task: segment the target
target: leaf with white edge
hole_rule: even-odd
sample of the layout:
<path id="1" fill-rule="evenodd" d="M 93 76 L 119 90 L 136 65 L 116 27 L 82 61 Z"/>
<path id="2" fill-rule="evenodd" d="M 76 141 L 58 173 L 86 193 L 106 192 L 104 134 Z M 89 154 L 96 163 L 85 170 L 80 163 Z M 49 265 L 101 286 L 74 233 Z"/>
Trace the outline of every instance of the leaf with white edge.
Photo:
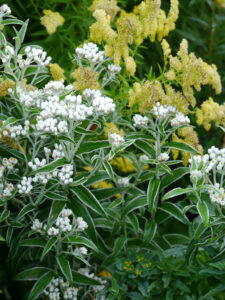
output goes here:
<path id="1" fill-rule="evenodd" d="M 136 141 L 133 140 L 129 140 L 131 141 L 127 141 L 120 146 L 110 152 L 109 155 L 108 160 L 114 159 L 112 158 L 118 153 L 124 150 L 130 146 Z"/>
<path id="2" fill-rule="evenodd" d="M 197 186 L 197 189 L 200 190 L 212 191 L 216 192 L 222 196 L 223 196 L 223 195 L 219 189 L 212 185 L 210 185 L 204 184 L 206 185 L 201 185 Z"/>
<path id="3" fill-rule="evenodd" d="M 44 274 L 43 274 L 35 284 L 31 290 L 31 291 L 28 297 L 28 300 L 34 300 L 38 298 L 42 293 L 54 277 L 54 273 L 50 271 L 48 271 Z"/>
<path id="4" fill-rule="evenodd" d="M 54 223 L 58 217 L 65 205 L 65 203 L 60 201 L 56 201 L 52 202 L 52 204 L 48 219 L 48 221 L 46 230 L 48 230 Z"/>
<path id="5" fill-rule="evenodd" d="M 73 279 L 75 283 L 77 283 L 87 285 L 101 285 L 101 283 L 96 280 L 86 276 L 80 273 L 73 271 L 72 270 Z"/>
<path id="6" fill-rule="evenodd" d="M 24 241 L 20 242 L 18 246 L 34 247 L 40 247 L 44 248 L 45 244 L 45 241 L 40 238 L 29 238 L 31 239 L 22 240 Z"/>
<path id="7" fill-rule="evenodd" d="M 47 192 L 45 195 L 46 197 L 52 200 L 57 201 L 66 201 L 64 202 L 68 201 L 67 197 L 61 195 L 53 192 Z"/>
<path id="8" fill-rule="evenodd" d="M 160 188 L 160 179 L 153 179 L 149 181 L 149 183 L 147 193 L 147 200 L 150 212 L 152 217 L 154 216 L 157 209 L 157 205 Z"/>
<path id="9" fill-rule="evenodd" d="M 61 135 L 63 136 L 59 136 L 58 139 L 61 141 L 68 142 L 72 144 L 75 144 L 75 142 L 71 139 L 69 137 L 65 136 Z"/>
<path id="10" fill-rule="evenodd" d="M 122 212 L 122 217 L 126 216 L 127 215 L 133 211 L 139 208 L 146 206 L 148 204 L 147 202 L 147 198 L 142 196 L 138 196 L 136 197 L 130 201 L 126 203 Z"/>
<path id="11" fill-rule="evenodd" d="M 80 134 L 91 135 L 96 136 L 96 131 L 91 130 L 87 130 L 83 128 L 79 127 L 76 127 L 74 130 L 75 132 Z"/>
<path id="12" fill-rule="evenodd" d="M 172 216 L 181 222 L 185 224 L 188 224 L 189 222 L 187 218 L 183 213 L 181 209 L 175 204 L 169 203 L 165 202 L 167 203 L 163 203 L 159 208 L 159 209 Z"/>
<path id="13" fill-rule="evenodd" d="M 115 257 L 121 252 L 125 244 L 126 240 L 127 239 L 123 236 L 120 236 L 120 237 L 116 239 L 114 245 L 113 249 L 112 256 Z"/>
<path id="14" fill-rule="evenodd" d="M 5 242 L 5 240 L 0 234 L 0 242 Z"/>
<path id="15" fill-rule="evenodd" d="M 61 270 L 68 282 L 72 285 L 73 283 L 73 278 L 71 268 L 69 262 L 64 256 L 65 255 L 61 255 L 56 258 L 59 266 Z"/>
<path id="16" fill-rule="evenodd" d="M 0 218 L 0 223 L 4 221 L 9 217 L 10 213 L 10 211 L 8 210 L 4 210 L 1 215 Z"/>
<path id="17" fill-rule="evenodd" d="M 22 218 L 28 213 L 34 210 L 34 209 L 33 205 L 29 204 L 27 205 L 23 208 L 15 219 L 15 222 L 17 222 Z"/>
<path id="18" fill-rule="evenodd" d="M 173 174 L 168 174 L 163 177 L 161 181 L 161 188 L 167 187 L 184 176 L 190 172 L 190 169 L 186 167 L 181 167 L 173 170 Z"/>
<path id="19" fill-rule="evenodd" d="M 139 148 L 141 150 L 146 154 L 151 157 L 154 158 L 156 157 L 156 154 L 154 149 L 150 143 L 145 141 L 139 140 L 135 142 L 135 146 Z"/>
<path id="20" fill-rule="evenodd" d="M 8 25 L 23 25 L 24 23 L 24 22 L 17 19 L 6 19 L 1 21 L 1 25 L 5 25 L 3 26 Z"/>
<path id="21" fill-rule="evenodd" d="M 105 169 L 107 173 L 111 180 L 112 179 L 114 182 L 115 180 L 115 175 L 111 165 L 106 161 L 104 161 L 103 164 Z"/>
<path id="22" fill-rule="evenodd" d="M 147 221 L 145 225 L 144 234 L 144 242 L 148 242 L 148 243 L 152 241 L 154 238 L 157 231 L 157 223 L 152 221 L 150 222 Z"/>
<path id="23" fill-rule="evenodd" d="M 28 280 L 30 281 L 37 280 L 43 275 L 50 270 L 48 268 L 40 267 L 35 267 L 23 271 L 17 274 L 13 279 L 14 280 L 18 281 L 23 280 L 27 281 Z"/>
<path id="24" fill-rule="evenodd" d="M 99 251 L 96 245 L 90 240 L 84 237 L 69 236 L 69 237 L 64 240 L 64 242 L 74 244 L 83 245 L 93 250 L 98 253 Z"/>
<path id="25" fill-rule="evenodd" d="M 209 219 L 209 211 L 206 203 L 201 201 L 200 200 L 197 204 L 197 209 L 202 220 L 205 227 L 208 225 Z"/>
<path id="26" fill-rule="evenodd" d="M 57 237 L 53 236 L 55 237 L 51 237 L 47 242 L 47 243 L 44 248 L 40 259 L 42 260 L 44 257 L 52 248 L 56 243 L 57 239 Z"/>
<path id="27" fill-rule="evenodd" d="M 33 175 L 41 173 L 50 172 L 57 168 L 62 166 L 66 164 L 67 164 L 67 162 L 65 158 L 61 158 L 63 159 L 59 159 L 51 163 L 50 163 L 39 169 L 35 170 L 31 172 L 31 175 Z"/>
<path id="28" fill-rule="evenodd" d="M 13 117 L 9 117 L 8 119 L 4 121 L 3 125 L 1 127 L 1 131 L 2 131 L 9 125 L 16 122 L 17 120 L 17 119 Z"/>
<path id="29" fill-rule="evenodd" d="M 170 142 L 166 144 L 164 144 L 163 148 L 171 148 L 176 149 L 187 152 L 194 154 L 200 155 L 200 153 L 195 149 L 193 147 L 186 143 L 174 142 Z"/>
<path id="30" fill-rule="evenodd" d="M 162 201 L 175 197 L 177 197 L 177 196 L 185 194 L 189 192 L 193 192 L 194 191 L 193 188 L 184 188 L 186 189 L 180 188 L 176 188 L 167 193 L 163 196 Z"/>
<path id="31" fill-rule="evenodd" d="M 139 229 L 139 222 L 137 216 L 135 214 L 131 214 L 128 216 L 129 222 L 130 222 L 132 226 L 135 231 L 136 235 L 138 235 Z"/>
<path id="32" fill-rule="evenodd" d="M 81 185 L 79 186 L 71 187 L 72 192 L 76 195 L 79 200 L 93 210 L 98 214 L 102 216 L 106 216 L 106 212 L 105 211 L 94 195 L 85 187 Z"/>
<path id="33" fill-rule="evenodd" d="M 98 150 L 104 148 L 110 148 L 111 146 L 108 141 L 89 141 L 91 142 L 86 142 L 82 143 L 76 153 L 76 155 L 86 153 L 90 153 L 90 152 Z"/>
<path id="34" fill-rule="evenodd" d="M 29 20 L 26 20 L 23 24 L 16 37 L 15 36 L 16 44 L 16 53 L 19 50 L 24 40 L 25 35 L 26 33 Z"/>
<path id="35" fill-rule="evenodd" d="M 137 133 L 133 133 L 131 134 L 130 134 L 126 136 L 126 140 L 142 140 L 144 139 L 149 140 L 153 142 L 154 140 L 155 139 L 151 136 L 144 134 Z"/>

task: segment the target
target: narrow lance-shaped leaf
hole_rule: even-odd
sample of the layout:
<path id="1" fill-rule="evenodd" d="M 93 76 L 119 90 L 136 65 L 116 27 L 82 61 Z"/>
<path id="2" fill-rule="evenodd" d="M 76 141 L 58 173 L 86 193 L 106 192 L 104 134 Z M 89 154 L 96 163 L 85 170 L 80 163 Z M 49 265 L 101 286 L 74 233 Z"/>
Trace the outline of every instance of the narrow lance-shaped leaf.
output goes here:
<path id="1" fill-rule="evenodd" d="M 69 262 L 63 255 L 61 255 L 57 257 L 57 261 L 60 268 L 65 277 L 70 284 L 73 284 L 73 278 L 72 273 Z"/>
<path id="2" fill-rule="evenodd" d="M 174 142 L 170 142 L 168 143 L 163 145 L 164 148 L 174 148 L 182 151 L 189 152 L 193 154 L 201 155 L 200 154 L 196 149 L 195 149 L 188 144 L 186 143 Z"/>
<path id="3" fill-rule="evenodd" d="M 151 179 L 149 183 L 147 193 L 147 198 L 149 209 L 150 212 L 152 216 L 154 216 L 157 208 L 158 196 L 159 196 L 160 184 L 160 179 Z"/>
<path id="4" fill-rule="evenodd" d="M 32 289 L 28 297 L 28 300 L 34 300 L 38 298 L 48 285 L 50 283 L 54 276 L 54 273 L 50 271 L 47 272 L 39 278 L 39 279 L 35 284 Z"/>
<path id="5" fill-rule="evenodd" d="M 181 209 L 176 205 L 171 203 L 166 203 L 168 202 L 164 203 L 158 208 L 161 210 L 162 210 L 168 214 L 172 216 L 180 221 L 185 224 L 188 224 L 189 222 L 187 218 L 183 213 Z"/>
<path id="6" fill-rule="evenodd" d="M 43 259 L 46 254 L 50 251 L 55 244 L 57 240 L 57 237 L 54 237 L 50 238 L 47 242 L 47 243 L 44 248 L 41 256 L 41 260 Z"/>
<path id="7" fill-rule="evenodd" d="M 189 192 L 193 192 L 193 189 L 191 188 L 184 188 L 186 189 L 180 188 L 176 188 L 167 193 L 163 196 L 162 201 L 175 197 L 181 195 L 185 194 Z"/>
<path id="8" fill-rule="evenodd" d="M 200 200 L 197 204 L 197 209 L 201 218 L 203 222 L 204 226 L 207 226 L 209 221 L 209 211 L 206 203 L 201 201 Z"/>
<path id="9" fill-rule="evenodd" d="M 34 175 L 39 173 L 50 172 L 57 168 L 62 166 L 66 164 L 67 162 L 65 158 L 61 158 L 63 159 L 59 159 L 51 163 L 50 163 L 43 167 L 39 169 L 35 170 L 31 172 L 31 175 Z"/>

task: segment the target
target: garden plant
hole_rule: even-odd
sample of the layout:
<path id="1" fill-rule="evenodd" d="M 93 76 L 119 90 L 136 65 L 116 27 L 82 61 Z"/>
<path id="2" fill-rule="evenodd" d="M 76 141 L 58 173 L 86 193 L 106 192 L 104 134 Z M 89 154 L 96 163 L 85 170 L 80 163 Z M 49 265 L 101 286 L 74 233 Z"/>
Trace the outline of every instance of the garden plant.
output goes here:
<path id="1" fill-rule="evenodd" d="M 225 0 L 164 1 L 158 0 L 126 1 L 107 0 L 81 1 L 27 1 L 14 0 L 1 3 L 0 10 L 0 180 L 0 295 L 3 299 L 50 300 L 72 299 L 93 300 L 225 300 L 225 141 L 225 106 L 223 98 L 223 85 L 225 76 L 224 59 Z M 197 28 L 192 34 L 193 24 L 188 27 L 185 19 L 190 12 Z M 201 15 L 193 15 L 195 6 L 200 6 Z M 201 32 L 201 26 L 208 28 L 207 36 Z M 203 37 L 201 41 L 196 38 L 201 33 Z M 38 14 L 33 19 L 32 10 Z"/>

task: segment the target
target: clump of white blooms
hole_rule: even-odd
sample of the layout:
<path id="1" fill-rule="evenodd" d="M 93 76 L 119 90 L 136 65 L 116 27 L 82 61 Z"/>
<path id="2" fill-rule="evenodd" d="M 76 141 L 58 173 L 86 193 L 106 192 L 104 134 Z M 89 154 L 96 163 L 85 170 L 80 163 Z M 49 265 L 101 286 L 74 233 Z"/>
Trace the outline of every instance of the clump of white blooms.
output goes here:
<path id="1" fill-rule="evenodd" d="M 170 121 L 171 126 L 176 127 L 183 125 L 190 124 L 190 119 L 182 113 L 181 112 L 177 112 L 176 116 Z"/>
<path id="2" fill-rule="evenodd" d="M 50 299 L 48 300 L 56 300 L 65 299 L 77 300 L 78 288 L 72 287 L 70 286 L 68 282 L 63 282 L 65 281 L 61 278 L 53 278 L 43 293 Z"/>
<path id="3" fill-rule="evenodd" d="M 58 173 L 58 178 L 60 179 L 61 183 L 66 185 L 73 182 L 73 177 L 72 179 L 73 173 L 73 165 L 66 165 L 61 168 L 61 169 Z"/>
<path id="4" fill-rule="evenodd" d="M 47 57 L 46 59 L 47 54 L 46 52 L 39 48 L 32 48 L 29 46 L 25 48 L 25 53 L 26 57 L 24 58 L 23 59 L 23 55 L 19 54 L 17 60 L 18 64 L 21 69 L 30 65 L 35 62 L 38 66 L 43 67 L 48 66 L 51 60 L 51 57 Z"/>
<path id="5" fill-rule="evenodd" d="M 88 254 L 88 251 L 86 247 L 79 247 L 81 248 L 76 248 L 74 251 L 74 255 L 79 256 L 84 256 Z"/>
<path id="6" fill-rule="evenodd" d="M 56 160 L 57 159 L 63 158 L 64 156 L 64 154 L 63 150 L 62 145 L 58 144 L 55 144 L 54 147 L 55 147 L 52 153 L 52 157 Z M 46 152 L 48 156 L 49 155 L 51 154 L 51 150 L 49 149 L 47 150 L 46 148 L 45 153 L 46 155 Z"/>
<path id="7" fill-rule="evenodd" d="M 192 172 L 191 170 L 190 176 L 197 179 L 201 178 L 203 175 L 201 171 L 199 170 L 193 170 Z"/>
<path id="8" fill-rule="evenodd" d="M 20 136 L 24 136 L 28 135 L 30 126 L 30 124 L 29 120 L 26 120 L 24 124 L 24 126 L 20 125 L 14 125 L 16 126 L 8 125 L 4 128 L 8 130 L 3 130 L 2 134 L 4 135 L 2 136 L 10 136 L 10 137 L 15 139 L 19 137 Z M 4 122 L 3 123 L 4 125 Z"/>
<path id="9" fill-rule="evenodd" d="M 151 111 L 156 118 L 156 119 L 161 120 L 163 120 L 167 118 L 176 113 L 176 108 L 172 106 L 166 105 L 162 105 L 158 102 L 157 102 L 153 109 L 151 110 L 153 111 Z"/>
<path id="10" fill-rule="evenodd" d="M 33 181 L 32 177 L 25 177 L 25 175 L 22 179 L 21 183 L 17 185 L 18 189 L 18 192 L 21 194 L 26 194 L 26 195 L 30 193 L 33 187 L 32 185 L 32 181 Z"/>
<path id="11" fill-rule="evenodd" d="M 9 6 L 6 4 L 2 4 L 4 5 L 0 6 L 0 16 L 3 15 L 7 14 L 11 14 L 11 10 Z"/>
<path id="12" fill-rule="evenodd" d="M 4 167 L 0 166 L 0 177 L 2 177 L 4 169 L 5 168 L 9 171 L 13 170 L 15 165 L 16 165 L 18 161 L 17 160 L 16 158 L 12 157 L 8 158 L 10 159 L 4 158 L 2 160 L 3 166 Z"/>
<path id="13" fill-rule="evenodd" d="M 140 162 L 142 162 L 142 163 L 150 159 L 149 158 L 147 155 L 144 154 L 139 157 Z"/>
<path id="14" fill-rule="evenodd" d="M 113 133 L 109 135 L 109 140 L 112 145 L 112 146 L 116 148 L 120 146 L 125 142 L 124 138 L 119 135 L 115 133 Z"/>
<path id="15" fill-rule="evenodd" d="M 83 45 L 83 47 L 77 47 L 75 50 L 77 56 L 76 58 L 79 64 L 81 64 L 81 60 L 84 59 L 86 60 L 92 65 L 103 63 L 105 59 L 104 52 L 105 51 L 100 51 L 97 45 L 91 42 L 88 43 Z"/>
<path id="16" fill-rule="evenodd" d="M 149 121 L 149 120 L 146 116 L 142 116 L 139 114 L 135 114 L 133 118 L 134 124 L 133 123 L 134 127 L 146 127 Z"/>
<path id="17" fill-rule="evenodd" d="M 121 71 L 121 67 L 119 66 L 117 66 L 113 64 L 109 64 L 108 67 L 108 69 L 110 72 L 111 73 L 114 75 L 120 72 Z"/>
<path id="18" fill-rule="evenodd" d="M 128 187 L 129 185 L 129 178 L 127 177 L 122 177 L 118 179 L 118 184 L 123 187 Z"/>
<path id="19" fill-rule="evenodd" d="M 157 156 L 158 161 L 164 162 L 169 160 L 169 156 L 168 153 L 160 153 L 158 157 Z"/>
<path id="20" fill-rule="evenodd" d="M 0 57 L 2 61 L 3 66 L 4 65 L 8 65 L 10 62 L 12 58 L 13 56 L 14 58 L 15 53 L 14 49 L 11 46 L 7 45 L 6 45 L 4 50 L 0 52 Z"/>
<path id="21" fill-rule="evenodd" d="M 90 270 L 87 268 L 82 268 L 78 269 L 78 271 L 79 273 L 84 275 L 90 278 L 97 280 L 102 285 L 91 286 L 91 287 L 95 293 L 97 293 L 101 291 L 104 287 L 107 282 L 107 281 L 101 278 L 97 277 L 94 273 L 90 273 Z"/>
<path id="22" fill-rule="evenodd" d="M 0 199 L 4 197 L 9 197 L 11 196 L 14 189 L 14 188 L 13 184 L 9 183 L 11 184 L 6 183 L 2 184 L 1 182 L 0 187 Z"/>
<path id="23" fill-rule="evenodd" d="M 219 183 L 215 183 L 214 187 L 218 189 L 218 193 L 217 191 L 209 191 L 210 198 L 213 203 L 215 203 L 219 204 L 223 206 L 225 206 L 225 191 L 224 187 L 220 187 L 220 184 Z"/>
<path id="24" fill-rule="evenodd" d="M 33 225 L 31 227 L 32 230 L 38 232 L 42 232 L 43 227 L 43 223 L 41 222 L 37 219 L 36 218 L 33 222 Z"/>
<path id="25" fill-rule="evenodd" d="M 88 228 L 88 224 L 84 221 L 82 217 L 78 217 L 76 220 L 77 228 L 78 231 L 83 231 Z"/>
<path id="26" fill-rule="evenodd" d="M 108 97 L 104 97 L 103 96 L 95 98 L 94 97 L 92 104 L 94 108 L 98 114 L 108 114 L 115 111 L 115 104 L 114 104 L 112 99 Z"/>

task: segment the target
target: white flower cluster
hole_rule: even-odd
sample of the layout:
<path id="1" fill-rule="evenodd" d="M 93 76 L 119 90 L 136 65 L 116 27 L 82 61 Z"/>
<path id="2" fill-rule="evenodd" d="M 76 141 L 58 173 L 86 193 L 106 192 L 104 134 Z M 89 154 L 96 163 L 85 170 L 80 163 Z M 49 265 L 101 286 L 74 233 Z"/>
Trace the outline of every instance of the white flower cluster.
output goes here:
<path id="1" fill-rule="evenodd" d="M 202 178 L 203 174 L 200 170 L 193 170 L 190 172 L 190 176 L 196 179 Z"/>
<path id="2" fill-rule="evenodd" d="M 76 227 L 78 231 L 83 231 L 88 228 L 88 224 L 84 221 L 82 217 L 78 217 L 76 220 L 77 227 Z"/>
<path id="3" fill-rule="evenodd" d="M 0 16 L 3 15 L 7 14 L 11 14 L 11 10 L 9 6 L 6 4 L 2 4 L 4 5 L 0 6 Z"/>
<path id="4" fill-rule="evenodd" d="M 190 119 L 182 113 L 181 112 L 177 112 L 175 118 L 173 118 L 170 122 L 171 126 L 176 127 L 187 124 L 190 124 Z"/>
<path id="5" fill-rule="evenodd" d="M 128 187 L 129 185 L 129 178 L 127 177 L 122 177 L 118 179 L 118 184 L 123 187 Z"/>
<path id="6" fill-rule="evenodd" d="M 124 138 L 119 135 L 115 133 L 113 133 L 109 135 L 109 140 L 112 145 L 112 146 L 116 148 L 120 146 L 125 142 Z"/>
<path id="7" fill-rule="evenodd" d="M 172 106 L 166 105 L 161 105 L 158 101 L 154 107 L 151 112 L 154 114 L 157 119 L 162 120 L 166 119 L 167 118 L 176 113 L 176 108 Z"/>
<path id="8" fill-rule="evenodd" d="M 164 162 L 169 160 L 169 155 L 166 153 L 159 153 L 161 154 L 157 157 L 158 161 Z"/>
<path id="9" fill-rule="evenodd" d="M 55 147 L 52 153 L 52 157 L 56 160 L 57 159 L 63 158 L 64 157 L 64 153 L 62 147 L 63 146 L 59 144 L 55 144 L 54 147 Z M 51 150 L 46 148 L 44 149 L 46 156 L 51 154 Z"/>
<path id="10" fill-rule="evenodd" d="M 215 203 L 219 204 L 223 206 L 225 206 L 225 188 L 221 187 L 220 186 L 218 183 L 215 183 L 215 188 L 219 190 L 219 192 L 215 191 L 209 191 L 210 198 L 213 203 Z"/>
<path id="11" fill-rule="evenodd" d="M 3 161 L 3 166 L 9 170 L 13 170 L 15 165 L 16 165 L 18 161 L 17 160 L 16 158 L 12 157 L 8 158 L 10 159 L 4 158 L 3 157 L 2 163 Z M 1 165 L 0 168 L 0 177 L 2 177 L 2 175 L 4 168 L 3 169 Z"/>
<path id="12" fill-rule="evenodd" d="M 73 173 L 73 165 L 66 165 L 61 168 L 61 169 L 58 173 L 58 177 L 60 180 L 62 184 L 66 184 L 66 185 L 73 182 L 73 177 L 72 179 Z"/>
<path id="13" fill-rule="evenodd" d="M 33 225 L 31 227 L 32 230 L 38 232 L 42 232 L 43 226 L 42 222 L 41 222 L 37 219 L 36 218 L 33 222 Z"/>
<path id="14" fill-rule="evenodd" d="M 17 185 L 18 189 L 18 192 L 21 194 L 26 194 L 26 195 L 30 193 L 33 187 L 31 183 L 32 183 L 33 179 L 30 177 L 25 177 L 25 175 L 22 179 L 21 183 Z"/>
<path id="15" fill-rule="evenodd" d="M 117 66 L 113 64 L 109 64 L 108 67 L 109 72 L 113 74 L 111 75 L 114 75 L 120 72 L 121 71 L 121 67 L 119 66 Z"/>
<path id="16" fill-rule="evenodd" d="M 19 99 L 21 103 L 22 104 L 26 107 L 28 107 L 35 106 L 37 102 L 39 102 L 42 95 L 41 91 L 37 89 L 29 91 L 24 89 L 20 87 L 17 87 L 17 94 L 19 95 Z"/>
<path id="17" fill-rule="evenodd" d="M 29 120 L 26 120 L 24 126 L 20 125 L 10 126 L 12 125 L 7 125 L 5 129 L 7 129 L 8 130 L 3 130 L 2 134 L 5 136 L 10 136 L 12 138 L 17 138 L 22 135 L 22 136 L 26 136 L 29 132 L 30 124 Z M 3 123 L 4 125 L 4 122 Z"/>
<path id="18" fill-rule="evenodd" d="M 11 46 L 7 45 L 6 44 L 4 51 L 1 51 L 0 53 L 0 57 L 2 61 L 3 64 L 5 65 L 9 64 L 12 58 L 15 54 L 15 52 L 13 48 Z"/>
<path id="19" fill-rule="evenodd" d="M 145 115 L 144 117 L 139 114 L 135 114 L 133 118 L 134 124 L 133 123 L 134 127 L 146 127 L 149 121 L 149 120 Z"/>
<path id="20" fill-rule="evenodd" d="M 6 184 L 6 183 L 4 184 L 0 184 L 0 198 L 4 197 L 8 197 L 12 195 L 12 190 L 13 192 L 14 188 L 13 184 L 9 183 L 11 184 Z"/>
<path id="21" fill-rule="evenodd" d="M 88 43 L 83 45 L 83 47 L 78 47 L 75 49 L 75 53 L 76 51 L 78 61 L 81 62 L 82 59 L 86 59 L 91 65 L 100 64 L 98 63 L 103 63 L 105 59 L 104 55 L 104 51 L 100 51 L 97 45 L 91 42 Z"/>
<path id="22" fill-rule="evenodd" d="M 23 55 L 19 54 L 17 60 L 18 63 L 20 68 L 23 68 L 32 64 L 32 63 L 36 63 L 39 67 L 43 67 L 48 66 L 51 60 L 51 57 L 47 57 L 46 59 L 47 53 L 41 49 L 37 48 L 32 48 L 29 46 L 25 48 L 26 59 L 23 59 Z"/>
<path id="23" fill-rule="evenodd" d="M 144 154 L 139 157 L 140 162 L 142 162 L 142 163 L 150 159 L 147 155 Z"/>
<path id="24" fill-rule="evenodd" d="M 57 177 L 58 173 L 57 170 L 52 171 L 54 172 L 39 173 L 34 175 L 33 182 L 38 182 L 38 181 L 44 184 L 46 184 L 48 181 L 49 180 L 53 178 L 53 177 Z M 38 159 L 40 158 L 35 158 L 33 163 L 31 160 L 28 164 L 29 167 L 34 171 L 40 168 L 45 166 L 47 163 L 46 159 L 44 158 L 41 160 Z"/>
<path id="25" fill-rule="evenodd" d="M 74 255 L 77 256 L 84 256 L 88 254 L 88 251 L 86 247 L 79 247 L 81 248 L 76 248 L 74 251 Z"/>
<path id="26" fill-rule="evenodd" d="M 86 276 L 87 277 L 97 280 L 101 285 L 92 286 L 91 288 L 92 288 L 95 293 L 97 293 L 101 291 L 104 287 L 107 282 L 107 281 L 101 278 L 97 277 L 94 273 L 90 273 L 90 270 L 87 268 L 82 268 L 78 269 L 78 272 Z"/>
<path id="27" fill-rule="evenodd" d="M 59 300 L 63 299 L 67 300 L 77 300 L 78 289 L 70 286 L 70 285 L 61 278 L 53 278 L 43 293 L 50 299 L 48 300 Z"/>

